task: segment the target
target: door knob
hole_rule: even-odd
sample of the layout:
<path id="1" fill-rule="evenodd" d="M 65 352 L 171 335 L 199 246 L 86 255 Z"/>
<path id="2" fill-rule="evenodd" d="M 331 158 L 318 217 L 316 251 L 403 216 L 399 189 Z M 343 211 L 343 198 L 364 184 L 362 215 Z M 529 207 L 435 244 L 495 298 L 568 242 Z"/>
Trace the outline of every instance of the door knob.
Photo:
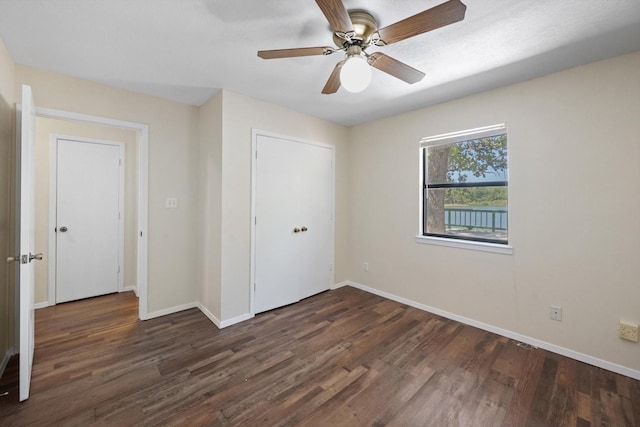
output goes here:
<path id="1" fill-rule="evenodd" d="M 309 229 L 305 226 L 304 225 L 301 229 L 302 232 L 304 232 L 308 230 Z"/>
<path id="2" fill-rule="evenodd" d="M 16 256 L 11 256 L 7 257 L 7 263 L 18 262 L 20 261 L 20 256 L 18 255 Z"/>
<path id="3" fill-rule="evenodd" d="M 65 232 L 69 229 L 65 226 L 63 226 L 59 228 L 59 231 L 61 232 Z"/>
<path id="4" fill-rule="evenodd" d="M 29 262 L 30 262 L 34 259 L 38 260 L 42 260 L 43 258 L 43 254 L 41 253 L 34 254 L 36 255 L 30 253 L 29 256 Z"/>
<path id="5" fill-rule="evenodd" d="M 300 229 L 296 227 L 296 228 L 293 229 L 294 234 L 295 233 L 299 233 L 301 231 Z"/>

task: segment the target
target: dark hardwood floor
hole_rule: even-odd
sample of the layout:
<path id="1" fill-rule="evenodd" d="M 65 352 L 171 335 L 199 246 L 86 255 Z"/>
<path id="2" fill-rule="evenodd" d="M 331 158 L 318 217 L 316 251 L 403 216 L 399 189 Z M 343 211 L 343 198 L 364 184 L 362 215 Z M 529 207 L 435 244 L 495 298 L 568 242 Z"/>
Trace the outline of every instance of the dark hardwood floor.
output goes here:
<path id="1" fill-rule="evenodd" d="M 137 299 L 130 292 L 49 307 L 36 312 L 36 346 L 30 400 L 17 404 L 16 363 L 11 364 L 0 384 L 0 392 L 8 390 L 10 395 L 0 398 L 0 425 L 116 425 L 262 426 L 283 425 L 322 426 L 640 426 L 640 382 L 539 349 L 529 349 L 503 337 L 452 321 L 349 287 L 319 295 L 219 331 L 197 308 L 144 322 L 137 321 Z"/>

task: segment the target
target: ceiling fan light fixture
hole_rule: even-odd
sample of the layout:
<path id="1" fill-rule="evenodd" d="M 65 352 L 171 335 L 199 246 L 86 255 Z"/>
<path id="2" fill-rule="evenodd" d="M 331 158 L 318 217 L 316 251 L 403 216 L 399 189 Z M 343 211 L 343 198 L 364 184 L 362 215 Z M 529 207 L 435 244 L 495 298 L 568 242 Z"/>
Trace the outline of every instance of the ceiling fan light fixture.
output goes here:
<path id="1" fill-rule="evenodd" d="M 340 83 L 346 90 L 353 93 L 357 93 L 361 92 L 367 88 L 371 82 L 372 74 L 371 68 L 363 54 L 356 55 L 350 55 L 342 67 L 340 73 Z"/>
<path id="2" fill-rule="evenodd" d="M 348 92 L 363 92 L 371 82 L 372 74 L 372 67 L 409 84 L 413 84 L 422 80 L 426 74 L 382 52 L 364 53 L 370 45 L 380 47 L 392 44 L 463 20 L 467 6 L 460 0 L 447 0 L 443 3 L 382 28 L 378 28 L 377 21 L 367 10 L 347 10 L 342 0 L 316 0 L 333 33 L 333 40 L 337 48 L 325 46 L 258 51 L 258 56 L 264 59 L 287 58 L 318 55 L 328 55 L 338 51 L 346 51 L 346 58 L 336 63 L 321 93 L 326 95 L 336 93 L 342 85 Z"/>

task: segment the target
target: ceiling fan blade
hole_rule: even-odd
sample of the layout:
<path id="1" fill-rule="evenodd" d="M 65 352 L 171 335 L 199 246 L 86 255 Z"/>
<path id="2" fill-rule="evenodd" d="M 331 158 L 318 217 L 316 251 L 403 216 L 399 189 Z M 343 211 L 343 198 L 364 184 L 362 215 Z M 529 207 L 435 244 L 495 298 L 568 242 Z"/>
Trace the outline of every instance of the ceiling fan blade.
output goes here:
<path id="1" fill-rule="evenodd" d="M 338 32 L 345 33 L 353 31 L 353 25 L 350 17 L 342 1 L 343 0 L 315 0 L 325 16 L 334 32 Z"/>
<path id="2" fill-rule="evenodd" d="M 336 49 L 329 47 L 308 47 L 306 48 L 278 49 L 274 50 L 270 50 L 258 51 L 258 56 L 264 59 L 273 59 L 295 57 L 307 56 L 322 55 L 328 55 L 334 52 Z"/>
<path id="3" fill-rule="evenodd" d="M 460 0 L 450 0 L 444 3 L 378 30 L 378 34 L 381 41 L 385 44 L 391 44 L 456 22 L 463 20 L 465 15 L 466 7 Z"/>
<path id="4" fill-rule="evenodd" d="M 420 81 L 425 75 L 424 73 L 408 65 L 380 52 L 375 52 L 369 56 L 368 60 L 370 65 L 407 83 L 412 84 Z"/>
<path id="5" fill-rule="evenodd" d="M 346 61 L 344 60 L 337 63 L 332 72 L 329 78 L 322 91 L 322 94 L 332 94 L 337 92 L 340 87 L 340 71 L 343 65 Z"/>

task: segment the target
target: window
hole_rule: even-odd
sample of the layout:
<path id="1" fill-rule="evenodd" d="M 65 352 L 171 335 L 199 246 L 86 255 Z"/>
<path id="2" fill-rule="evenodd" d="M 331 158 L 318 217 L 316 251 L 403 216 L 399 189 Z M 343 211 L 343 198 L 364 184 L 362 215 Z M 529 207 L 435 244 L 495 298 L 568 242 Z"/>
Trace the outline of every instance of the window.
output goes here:
<path id="1" fill-rule="evenodd" d="M 422 158 L 423 200 L 422 235 L 450 239 L 508 245 L 508 181 L 507 134 L 505 125 L 497 125 L 484 128 L 425 138 L 420 142 Z"/>

